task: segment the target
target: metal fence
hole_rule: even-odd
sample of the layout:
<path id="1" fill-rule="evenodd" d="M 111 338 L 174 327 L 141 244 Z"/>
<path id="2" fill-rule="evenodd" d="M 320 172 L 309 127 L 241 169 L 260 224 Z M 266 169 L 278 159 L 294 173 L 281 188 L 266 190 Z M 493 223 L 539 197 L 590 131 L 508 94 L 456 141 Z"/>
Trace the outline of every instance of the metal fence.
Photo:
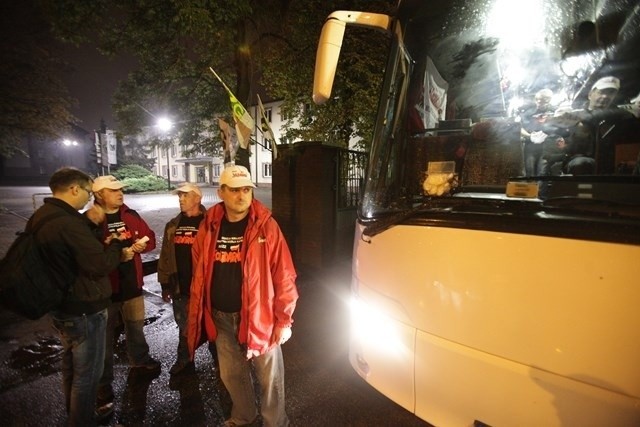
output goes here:
<path id="1" fill-rule="evenodd" d="M 337 209 L 343 209 L 356 208 L 361 198 L 365 181 L 365 175 L 368 163 L 368 157 L 367 153 L 347 150 L 339 150 L 337 157 Z"/>

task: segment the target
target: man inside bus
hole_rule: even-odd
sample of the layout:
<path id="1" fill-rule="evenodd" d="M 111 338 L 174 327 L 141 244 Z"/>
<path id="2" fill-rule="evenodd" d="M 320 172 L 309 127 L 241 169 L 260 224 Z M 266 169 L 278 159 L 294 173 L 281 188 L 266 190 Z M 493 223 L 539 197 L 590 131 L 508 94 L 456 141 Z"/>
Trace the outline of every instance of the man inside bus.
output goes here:
<path id="1" fill-rule="evenodd" d="M 523 141 L 523 147 L 525 171 L 525 176 L 533 176 L 543 174 L 544 164 L 542 160 L 543 148 L 542 144 L 550 133 L 546 124 L 547 118 L 553 116 L 553 110 L 551 103 L 553 93 L 549 88 L 544 88 L 535 93 L 535 105 L 524 110 L 521 115 L 521 137 Z"/>
<path id="2" fill-rule="evenodd" d="M 620 88 L 620 80 L 613 76 L 605 76 L 596 81 L 589 92 L 587 104 L 585 109 L 562 113 L 557 118 L 560 122 L 572 124 L 564 149 L 565 154 L 564 173 L 578 175 L 602 173 L 613 173 L 615 169 L 614 153 L 616 140 L 619 136 L 618 125 L 622 122 L 632 118 L 631 113 L 611 105 Z"/>

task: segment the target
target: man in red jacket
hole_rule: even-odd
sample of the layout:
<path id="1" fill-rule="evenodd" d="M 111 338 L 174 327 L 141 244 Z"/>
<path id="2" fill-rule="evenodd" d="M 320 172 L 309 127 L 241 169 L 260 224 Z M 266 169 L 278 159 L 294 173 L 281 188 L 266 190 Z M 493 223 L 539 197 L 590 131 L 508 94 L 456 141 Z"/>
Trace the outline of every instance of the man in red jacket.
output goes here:
<path id="1" fill-rule="evenodd" d="M 251 370 L 252 361 L 261 392 L 260 414 L 265 426 L 287 426 L 289 422 L 285 411 L 284 368 L 281 346 L 291 337 L 292 316 L 298 296 L 295 280 L 296 274 L 289 249 L 282 233 L 271 213 L 263 204 L 253 198 L 254 185 L 247 169 L 241 166 L 229 166 L 222 172 L 218 194 L 222 201 L 209 209 L 201 225 L 192 249 L 193 274 L 187 331 L 190 355 L 192 359 L 202 337 L 216 342 L 221 378 L 231 397 L 233 405 L 230 418 L 224 424 L 228 426 L 251 424 L 257 417 Z"/>
<path id="2" fill-rule="evenodd" d="M 127 350 L 130 366 L 146 373 L 160 374 L 161 364 L 149 355 L 149 347 L 143 332 L 145 311 L 142 291 L 143 277 L 141 254 L 153 250 L 156 246 L 155 233 L 140 216 L 136 211 L 131 209 L 124 203 L 123 184 L 112 175 L 98 176 L 94 181 L 92 189 L 95 196 L 94 206 L 87 211 L 87 216 L 92 219 L 100 210 L 104 219 L 101 223 L 103 240 L 110 236 L 120 236 L 125 246 L 120 265 L 109 274 L 112 290 L 112 302 L 108 310 L 108 318 L 104 372 L 99 384 L 97 410 L 101 418 L 108 416 L 113 410 L 113 402 L 114 398 L 112 386 L 115 331 L 122 318 L 126 336 Z"/>

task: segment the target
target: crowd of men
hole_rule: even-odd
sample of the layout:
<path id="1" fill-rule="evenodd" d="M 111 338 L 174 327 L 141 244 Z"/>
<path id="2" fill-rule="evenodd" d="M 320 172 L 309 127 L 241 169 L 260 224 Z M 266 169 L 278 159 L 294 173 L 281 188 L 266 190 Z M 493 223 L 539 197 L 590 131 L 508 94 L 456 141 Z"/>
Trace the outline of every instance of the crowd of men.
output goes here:
<path id="1" fill-rule="evenodd" d="M 207 341 L 223 384 L 231 398 L 233 408 L 224 426 L 250 425 L 260 419 L 264 426 L 287 426 L 289 422 L 285 409 L 284 366 L 281 347 L 292 335 L 293 314 L 297 300 L 296 273 L 287 243 L 269 209 L 253 197 L 254 185 L 248 170 L 244 166 L 230 165 L 222 171 L 218 192 L 221 202 L 207 209 L 202 204 L 202 192 L 197 185 L 186 183 L 177 189 L 180 211 L 165 227 L 158 269 L 163 299 L 172 304 L 180 335 L 176 359 L 169 373 L 179 375 L 192 367 L 196 349 Z M 143 273 L 141 255 L 156 248 L 156 235 L 141 216 L 124 203 L 124 183 L 110 175 L 93 178 L 78 169 L 66 167 L 54 172 L 49 183 L 52 194 L 34 214 L 27 225 L 27 229 L 40 226 L 41 248 L 56 283 L 68 293 L 64 302 L 51 313 L 53 325 L 59 333 L 63 348 L 62 368 L 63 386 L 69 426 L 92 426 L 106 419 L 113 413 L 114 398 L 113 381 L 114 344 L 120 327 L 124 328 L 130 369 L 158 375 L 161 363 L 151 357 L 143 329 L 144 321 Z M 256 407 L 254 382 L 258 384 L 260 392 L 260 408 Z M 53 213 L 60 213 L 53 220 L 43 221 Z"/>

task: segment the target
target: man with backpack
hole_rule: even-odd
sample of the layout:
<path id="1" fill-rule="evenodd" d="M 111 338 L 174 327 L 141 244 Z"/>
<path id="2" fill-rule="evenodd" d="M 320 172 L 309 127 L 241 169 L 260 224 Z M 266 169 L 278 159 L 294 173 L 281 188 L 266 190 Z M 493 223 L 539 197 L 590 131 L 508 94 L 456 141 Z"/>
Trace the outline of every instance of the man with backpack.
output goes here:
<path id="1" fill-rule="evenodd" d="M 107 308 L 110 304 L 111 290 L 108 274 L 119 265 L 122 256 L 127 256 L 123 251 L 122 241 L 115 237 L 110 238 L 105 246 L 93 231 L 97 226 L 77 211 L 84 207 L 92 197 L 92 178 L 78 169 L 66 167 L 58 170 L 51 177 L 49 183 L 53 196 L 44 200 L 44 205 L 37 210 L 26 225 L 26 232 L 38 227 L 36 236 L 43 260 L 49 268 L 52 279 L 61 288 L 66 289 L 66 295 L 60 306 L 51 312 L 53 325 L 58 332 L 63 346 L 62 365 L 63 386 L 69 426 L 86 426 L 95 425 L 95 405 L 98 383 L 103 371 L 107 317 Z"/>

